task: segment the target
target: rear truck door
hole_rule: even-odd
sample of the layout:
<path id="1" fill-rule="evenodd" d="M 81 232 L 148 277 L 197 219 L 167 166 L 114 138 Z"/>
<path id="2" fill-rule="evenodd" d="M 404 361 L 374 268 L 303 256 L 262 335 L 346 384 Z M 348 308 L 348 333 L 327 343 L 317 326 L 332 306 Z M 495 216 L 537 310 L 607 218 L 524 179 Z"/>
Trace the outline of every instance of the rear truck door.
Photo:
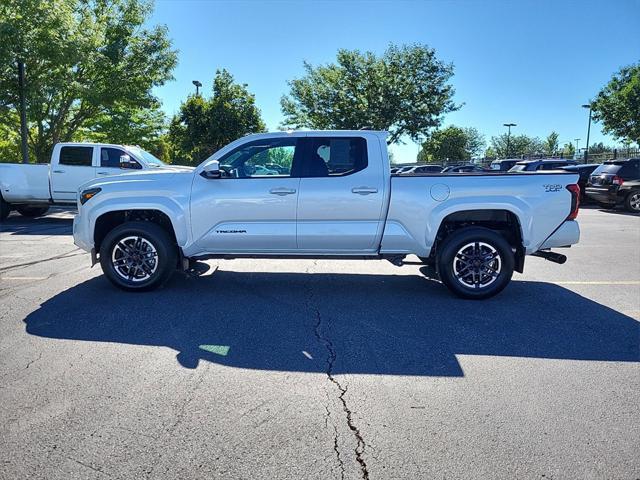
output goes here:
<path id="1" fill-rule="evenodd" d="M 206 178 L 205 174 L 196 174 L 193 183 L 191 201 L 191 218 L 193 238 L 200 249 L 213 253 L 286 253 L 296 250 L 296 211 L 300 181 L 298 163 L 300 138 L 282 135 L 243 143 L 220 158 L 221 178 Z"/>
<path id="2" fill-rule="evenodd" d="M 375 136 L 333 135 L 325 137 L 311 135 L 306 138 L 303 159 L 303 177 L 300 182 L 297 217 L 297 242 L 299 252 L 346 253 L 377 253 L 383 226 L 383 209 L 388 174 L 384 174 L 385 165 L 379 140 Z"/>
<path id="3" fill-rule="evenodd" d="M 142 165 L 126 151 L 124 149 L 116 147 L 98 147 L 98 156 L 97 165 L 95 168 L 97 177 L 102 177 L 112 175 L 118 175 L 129 171 L 142 169 Z"/>
<path id="4" fill-rule="evenodd" d="M 77 191 L 79 186 L 84 183 L 91 180 L 95 177 L 94 158 L 94 146 L 70 145 L 64 145 L 55 148 L 51 166 L 50 180 L 51 184 L 51 195 L 54 202 L 71 203 L 75 203 L 77 199 Z"/>

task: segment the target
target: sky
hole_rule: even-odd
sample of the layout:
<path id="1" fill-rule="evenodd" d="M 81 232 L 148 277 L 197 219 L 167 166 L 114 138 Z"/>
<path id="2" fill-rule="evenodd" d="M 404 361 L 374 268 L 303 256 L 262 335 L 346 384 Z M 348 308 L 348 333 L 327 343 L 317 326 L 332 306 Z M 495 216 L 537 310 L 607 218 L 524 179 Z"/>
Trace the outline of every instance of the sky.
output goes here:
<path id="1" fill-rule="evenodd" d="M 202 81 L 202 94 L 210 96 L 215 69 L 227 68 L 238 82 L 248 84 L 269 130 L 277 130 L 283 118 L 280 108 L 280 97 L 290 91 L 286 81 L 303 76 L 303 60 L 315 65 L 333 62 L 339 48 L 356 49 L 382 54 L 389 44 L 425 44 L 435 49 L 439 60 L 454 64 L 454 75 L 451 82 L 456 91 L 454 101 L 463 107 L 444 116 L 443 126 L 475 127 L 489 139 L 506 131 L 505 123 L 517 123 L 511 134 L 523 133 L 544 138 L 553 130 L 559 132 L 560 145 L 578 138 L 580 148 L 585 146 L 589 111 L 580 106 L 589 101 L 620 67 L 640 61 L 640 35 L 638 31 L 640 0 L 581 1 L 521 0 L 499 1 L 338 1 L 227 1 L 157 0 L 149 24 L 167 24 L 174 47 L 179 50 L 179 63 L 174 72 L 174 80 L 154 90 L 169 117 L 177 112 L 181 103 L 195 89 L 191 80 Z M 413 162 L 420 146 L 409 142 L 393 148 L 395 162 Z M 614 139 L 602 134 L 600 125 L 593 123 L 589 143 L 615 144 Z"/>

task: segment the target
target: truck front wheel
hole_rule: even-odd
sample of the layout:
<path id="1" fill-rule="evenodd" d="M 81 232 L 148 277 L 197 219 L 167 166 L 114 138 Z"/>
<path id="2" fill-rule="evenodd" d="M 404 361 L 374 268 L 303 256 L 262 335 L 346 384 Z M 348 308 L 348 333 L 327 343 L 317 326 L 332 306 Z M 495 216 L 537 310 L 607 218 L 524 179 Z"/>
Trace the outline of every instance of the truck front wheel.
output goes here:
<path id="1" fill-rule="evenodd" d="M 440 279 L 451 291 L 462 298 L 475 299 L 484 299 L 494 296 L 504 289 L 511 279 L 514 268 L 514 254 L 510 245 L 503 236 L 489 229 L 481 227 L 468 227 L 455 232 L 445 239 L 440 249 L 436 262 Z"/>
<path id="2" fill-rule="evenodd" d="M 26 217 L 33 218 L 41 216 L 47 213 L 49 209 L 49 206 L 38 206 L 20 205 L 15 207 L 16 211 L 22 215 Z"/>
<path id="3" fill-rule="evenodd" d="M 158 224 L 144 222 L 128 222 L 118 226 L 108 233 L 104 239 L 100 248 L 100 261 L 103 272 L 114 285 L 124 290 L 131 291 L 148 291 L 159 287 L 167 281 L 175 271 L 177 262 L 177 248 L 171 236 Z"/>

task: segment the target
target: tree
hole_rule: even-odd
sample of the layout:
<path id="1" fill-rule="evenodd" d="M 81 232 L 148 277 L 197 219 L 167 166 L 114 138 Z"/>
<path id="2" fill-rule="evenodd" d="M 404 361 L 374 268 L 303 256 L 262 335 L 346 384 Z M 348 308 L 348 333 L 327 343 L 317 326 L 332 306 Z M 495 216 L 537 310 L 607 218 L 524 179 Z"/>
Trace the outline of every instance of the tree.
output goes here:
<path id="1" fill-rule="evenodd" d="M 589 154 L 599 154 L 604 153 L 613 152 L 613 148 L 610 146 L 606 146 L 603 142 L 599 142 L 593 144 L 589 146 Z"/>
<path id="2" fill-rule="evenodd" d="M 486 144 L 485 138 L 476 128 L 472 127 L 463 128 L 466 138 L 465 150 L 468 156 L 468 158 L 472 158 L 481 156 Z"/>
<path id="3" fill-rule="evenodd" d="M 554 155 L 558 151 L 559 145 L 558 140 L 559 136 L 558 132 L 552 131 L 544 141 L 544 153 L 548 155 Z"/>
<path id="4" fill-rule="evenodd" d="M 530 137 L 524 134 L 518 135 L 511 135 L 509 139 L 507 133 L 491 137 L 491 146 L 496 154 L 496 156 L 500 158 L 517 157 L 530 154 L 542 153 L 545 147 L 538 137 Z M 509 150 L 507 153 L 507 146 L 509 146 Z"/>
<path id="5" fill-rule="evenodd" d="M 461 128 L 453 125 L 441 130 L 436 130 L 422 145 L 417 158 L 418 162 L 456 160 L 468 160 L 475 156 L 479 156 L 485 144 L 484 137 L 474 128 L 470 127 L 466 128 Z"/>
<path id="6" fill-rule="evenodd" d="M 563 148 L 563 156 L 568 158 L 571 157 L 575 154 L 575 148 L 573 144 L 574 143 L 569 142 L 565 144 Z"/>
<path id="7" fill-rule="evenodd" d="M 260 110 L 256 107 L 254 95 L 248 92 L 246 84 L 242 85 L 235 83 L 232 75 L 224 69 L 216 72 L 213 88 L 213 95 L 210 99 L 206 99 L 201 96 L 191 96 L 180 106 L 180 113 L 173 118 L 169 130 L 169 138 L 175 157 L 180 161 L 194 165 L 200 162 L 225 145 L 238 138 L 250 133 L 261 132 L 265 130 L 265 125 L 261 118 Z"/>
<path id="8" fill-rule="evenodd" d="M 592 103 L 593 119 L 602 122 L 604 133 L 611 134 L 620 139 L 630 141 L 640 145 L 640 62 L 620 69 L 612 78 L 606 86 L 601 89 L 596 98 Z"/>
<path id="9" fill-rule="evenodd" d="M 453 66 L 438 59 L 435 50 L 425 45 L 398 46 L 390 45 L 381 57 L 373 53 L 342 49 L 338 51 L 336 62 L 316 67 L 304 62 L 305 76 L 289 82 L 290 94 L 282 97 L 281 106 L 285 119 L 283 123 L 284 127 L 328 129 L 350 129 L 371 128 L 390 131 L 389 144 L 399 142 L 403 136 L 419 142 L 432 130 L 440 126 L 444 114 L 459 109 L 452 101 L 455 89 L 448 83 L 453 75 Z"/>
<path id="10" fill-rule="evenodd" d="M 17 110 L 19 98 L 16 63 L 18 59 L 25 61 L 27 110 L 30 149 L 39 161 L 47 160 L 54 143 L 76 139 L 79 132 L 85 132 L 89 125 L 100 117 L 144 110 L 153 107 L 156 101 L 151 92 L 153 87 L 159 86 L 169 79 L 177 59 L 164 26 L 144 26 L 151 12 L 151 4 L 143 0 L 63 0 L 4 0 L 0 7 L 0 111 Z M 18 123 L 13 121 L 8 126 L 18 132 Z"/>

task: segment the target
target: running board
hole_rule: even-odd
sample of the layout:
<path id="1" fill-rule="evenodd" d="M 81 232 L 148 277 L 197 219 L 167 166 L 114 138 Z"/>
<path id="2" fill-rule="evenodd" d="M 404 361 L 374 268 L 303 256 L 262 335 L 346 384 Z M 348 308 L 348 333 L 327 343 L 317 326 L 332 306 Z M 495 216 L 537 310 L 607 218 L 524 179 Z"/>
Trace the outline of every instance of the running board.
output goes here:
<path id="1" fill-rule="evenodd" d="M 532 256 L 540 257 L 552 262 L 560 264 L 564 264 L 567 260 L 567 257 L 564 255 L 549 251 L 545 251 L 539 250 L 541 251 L 533 252 Z"/>

